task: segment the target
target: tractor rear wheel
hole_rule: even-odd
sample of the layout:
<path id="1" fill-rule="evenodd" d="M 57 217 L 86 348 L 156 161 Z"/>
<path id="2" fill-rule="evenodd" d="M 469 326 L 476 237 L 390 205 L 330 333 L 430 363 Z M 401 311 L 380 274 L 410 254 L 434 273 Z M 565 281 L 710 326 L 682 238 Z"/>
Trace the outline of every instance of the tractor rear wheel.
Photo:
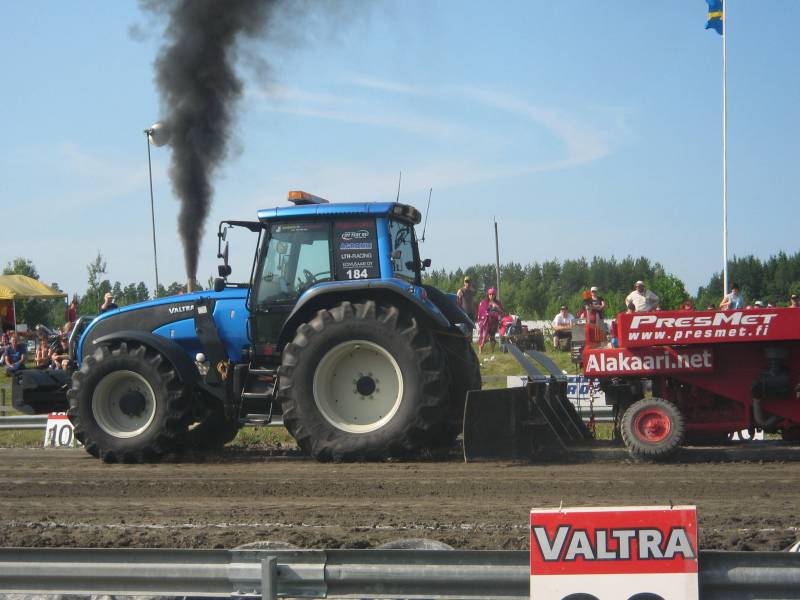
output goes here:
<path id="1" fill-rule="evenodd" d="M 374 460 L 392 456 L 407 455 L 429 445 L 433 427 L 445 419 L 448 379 L 441 350 L 433 336 L 413 318 L 400 312 L 396 307 L 368 301 L 363 303 L 342 302 L 333 308 L 320 310 L 312 320 L 298 327 L 294 340 L 284 348 L 279 375 L 278 397 L 282 407 L 284 424 L 301 448 L 319 460 L 328 461 Z"/>
<path id="2" fill-rule="evenodd" d="M 620 428 L 623 441 L 632 457 L 639 459 L 652 460 L 665 460 L 671 457 L 680 449 L 685 437 L 685 429 L 683 416 L 677 406 L 671 402 L 658 398 L 645 398 L 633 403 L 623 414 Z"/>
<path id="3" fill-rule="evenodd" d="M 110 463 L 120 462 L 133 463 L 156 461 L 164 454 L 175 449 L 185 434 L 189 414 L 188 397 L 173 368 L 160 354 L 142 345 L 122 342 L 113 346 L 102 345 L 93 355 L 85 358 L 80 370 L 73 374 L 71 387 L 67 394 L 70 402 L 68 414 L 73 425 L 76 437 L 90 454 Z"/>
<path id="4" fill-rule="evenodd" d="M 463 427 L 464 410 L 467 392 L 473 390 L 480 390 L 482 386 L 479 360 L 468 338 L 459 334 L 438 335 L 439 344 L 445 351 L 447 367 L 450 374 L 449 399 L 446 420 L 440 425 L 435 428 L 433 444 L 439 447 L 452 447 Z"/>

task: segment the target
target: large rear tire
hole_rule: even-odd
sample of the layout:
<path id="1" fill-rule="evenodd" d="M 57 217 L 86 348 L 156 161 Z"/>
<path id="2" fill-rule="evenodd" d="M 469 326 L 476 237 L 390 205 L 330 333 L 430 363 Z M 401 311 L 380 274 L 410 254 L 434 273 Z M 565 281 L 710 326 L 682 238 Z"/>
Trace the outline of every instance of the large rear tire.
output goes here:
<path id="1" fill-rule="evenodd" d="M 189 409 L 186 392 L 177 377 L 172 365 L 156 352 L 144 346 L 122 342 L 113 346 L 102 346 L 92 355 L 85 358 L 80 370 L 73 374 L 71 387 L 67 394 L 70 402 L 69 416 L 74 428 L 75 436 L 90 454 L 110 463 L 121 462 L 130 463 L 153 462 L 177 447 L 185 433 L 188 421 Z"/>
<path id="2" fill-rule="evenodd" d="M 402 314 L 395 306 L 377 306 L 374 301 L 357 304 L 344 302 L 329 310 L 320 310 L 311 321 L 298 327 L 294 340 L 284 348 L 279 375 L 278 397 L 282 406 L 284 425 L 303 450 L 322 461 L 376 460 L 392 456 L 406 456 L 430 445 L 432 428 L 445 419 L 448 379 L 441 352 L 434 338 L 410 316 Z"/>
<path id="3" fill-rule="evenodd" d="M 677 453 L 683 443 L 685 435 L 685 429 L 683 416 L 677 406 L 671 402 L 658 398 L 645 398 L 633 403 L 625 412 L 622 418 L 620 429 L 623 441 L 632 457 L 639 459 L 657 461 L 669 459 Z"/>
<path id="4" fill-rule="evenodd" d="M 439 343 L 445 351 L 447 367 L 450 375 L 449 398 L 446 421 L 435 428 L 433 444 L 439 447 L 452 447 L 463 427 L 464 408 L 468 391 L 481 389 L 482 383 L 479 360 L 468 338 L 457 334 L 438 335 Z"/>

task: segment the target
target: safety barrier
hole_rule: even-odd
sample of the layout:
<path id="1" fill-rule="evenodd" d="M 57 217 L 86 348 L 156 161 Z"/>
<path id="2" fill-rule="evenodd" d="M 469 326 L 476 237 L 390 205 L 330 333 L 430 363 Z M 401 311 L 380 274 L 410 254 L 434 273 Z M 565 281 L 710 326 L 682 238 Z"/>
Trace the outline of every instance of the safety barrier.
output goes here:
<path id="1" fill-rule="evenodd" d="M 0 591 L 8 593 L 49 594 L 90 594 L 264 598 L 290 597 L 301 598 L 358 598 L 521 599 L 530 597 L 529 554 L 524 551 L 396 550 L 249 550 L 21 549 L 0 549 Z M 707 600 L 749 598 L 796 598 L 800 589 L 800 553 L 702 551 L 700 555 L 700 598 Z"/>
<path id="2" fill-rule="evenodd" d="M 48 415 L 29 415 L 0 417 L 0 430 L 44 430 L 46 427 Z M 245 423 L 245 427 L 263 426 L 268 427 L 282 427 L 283 423 L 282 418 L 278 417 L 273 419 L 270 423 L 264 423 L 260 421 L 249 421 Z"/>

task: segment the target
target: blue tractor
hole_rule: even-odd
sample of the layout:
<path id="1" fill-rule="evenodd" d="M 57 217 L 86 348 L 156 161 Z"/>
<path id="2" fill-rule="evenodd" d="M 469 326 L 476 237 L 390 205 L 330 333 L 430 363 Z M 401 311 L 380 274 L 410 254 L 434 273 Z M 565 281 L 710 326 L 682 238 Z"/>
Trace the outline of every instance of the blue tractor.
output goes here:
<path id="1" fill-rule="evenodd" d="M 118 309 L 91 319 L 80 319 L 70 340 L 74 368 L 67 388 L 68 412 L 77 438 L 90 454 L 107 462 L 148 462 L 181 450 L 219 447 L 233 439 L 249 415 L 260 415 L 265 422 L 277 413 L 302 450 L 322 461 L 379 460 L 386 457 L 414 455 L 423 449 L 452 445 L 461 429 L 466 392 L 481 387 L 479 364 L 468 338 L 473 324 L 451 296 L 422 283 L 421 273 L 431 262 L 420 258 L 414 226 L 421 221 L 417 209 L 400 203 L 331 203 L 303 192 L 289 192 L 294 206 L 260 210 L 256 221 L 223 221 L 218 230 L 219 276 L 213 290 L 164 298 Z M 246 228 L 259 238 L 249 284 L 230 284 L 227 233 L 233 228 Z M 42 387 L 19 376 L 14 395 L 36 397 Z"/>

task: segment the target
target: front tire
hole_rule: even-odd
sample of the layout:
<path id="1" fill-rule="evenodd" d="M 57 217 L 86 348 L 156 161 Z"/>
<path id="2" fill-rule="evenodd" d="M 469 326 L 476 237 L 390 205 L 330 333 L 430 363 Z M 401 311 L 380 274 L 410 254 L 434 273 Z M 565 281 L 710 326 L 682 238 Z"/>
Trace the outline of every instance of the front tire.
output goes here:
<path id="1" fill-rule="evenodd" d="M 284 424 L 301 448 L 320 461 L 376 460 L 392 456 L 405 456 L 429 444 L 433 427 L 445 419 L 448 379 L 441 352 L 434 338 L 411 317 L 404 315 L 394 306 L 379 306 L 371 301 L 357 304 L 344 302 L 329 310 L 320 310 L 311 321 L 298 327 L 294 340 L 284 348 L 279 375 L 278 397 L 282 407 Z"/>
<path id="2" fill-rule="evenodd" d="M 683 416 L 677 406 L 671 402 L 658 398 L 645 398 L 633 403 L 624 413 L 620 426 L 622 439 L 633 458 L 656 461 L 665 460 L 675 455 L 679 450 L 684 440 L 685 434 L 685 429 Z"/>
<path id="3" fill-rule="evenodd" d="M 110 463 L 121 462 L 129 463 L 152 462 L 158 460 L 162 455 L 175 449 L 185 433 L 189 411 L 187 396 L 172 367 L 161 355 L 143 345 L 130 345 L 123 342 L 113 346 L 102 346 L 92 355 L 85 358 L 80 370 L 73 374 L 71 387 L 67 394 L 70 402 L 69 416 L 74 428 L 75 436 L 90 454 Z"/>

